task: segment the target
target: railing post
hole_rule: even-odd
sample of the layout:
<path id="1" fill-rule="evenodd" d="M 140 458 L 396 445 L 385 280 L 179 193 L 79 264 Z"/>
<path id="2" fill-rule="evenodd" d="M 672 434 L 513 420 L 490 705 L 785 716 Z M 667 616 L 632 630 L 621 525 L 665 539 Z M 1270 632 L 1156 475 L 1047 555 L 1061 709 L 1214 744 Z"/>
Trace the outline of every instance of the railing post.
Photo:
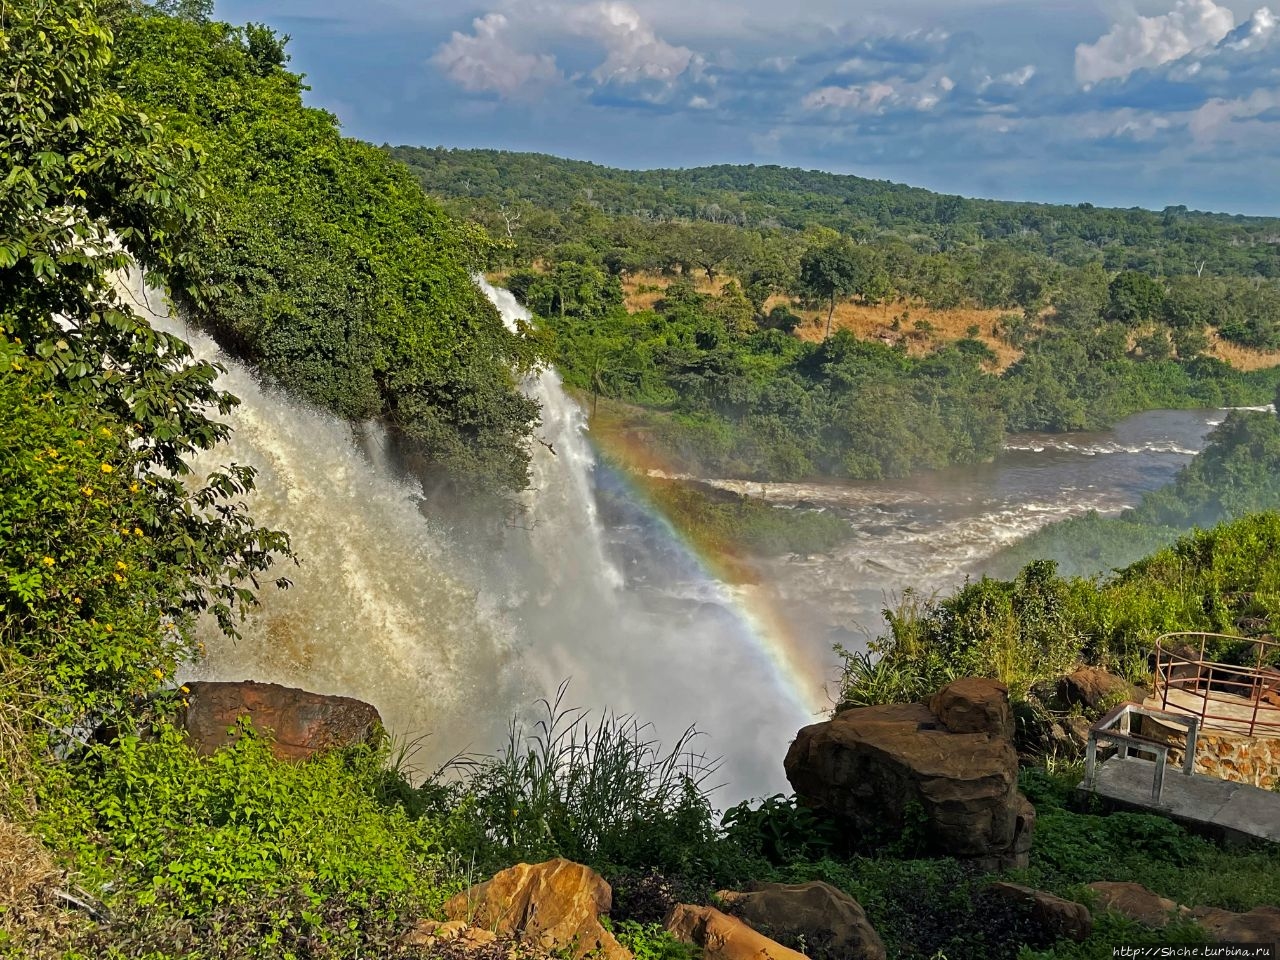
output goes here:
<path id="1" fill-rule="evenodd" d="M 1129 708 L 1125 706 L 1119 718 L 1120 734 L 1127 736 L 1131 733 L 1130 714 Z M 1121 759 L 1127 759 L 1129 754 L 1129 745 L 1121 740 L 1117 745 L 1118 749 L 1118 754 Z"/>
<path id="2" fill-rule="evenodd" d="M 1165 768 L 1167 761 L 1167 748 L 1155 750 L 1155 767 L 1152 794 L 1152 798 L 1154 802 L 1159 803 L 1161 799 L 1164 779 Z"/>
<path id="3" fill-rule="evenodd" d="M 1097 772 L 1096 768 L 1097 750 L 1097 742 L 1096 733 L 1090 730 L 1086 750 L 1086 764 L 1085 779 L 1086 789 L 1091 791 L 1095 789 Z"/>
<path id="4" fill-rule="evenodd" d="M 1192 775 L 1194 771 L 1195 758 L 1198 742 L 1199 723 L 1193 716 L 1187 719 L 1188 729 L 1184 754 L 1183 772 L 1187 775 Z"/>

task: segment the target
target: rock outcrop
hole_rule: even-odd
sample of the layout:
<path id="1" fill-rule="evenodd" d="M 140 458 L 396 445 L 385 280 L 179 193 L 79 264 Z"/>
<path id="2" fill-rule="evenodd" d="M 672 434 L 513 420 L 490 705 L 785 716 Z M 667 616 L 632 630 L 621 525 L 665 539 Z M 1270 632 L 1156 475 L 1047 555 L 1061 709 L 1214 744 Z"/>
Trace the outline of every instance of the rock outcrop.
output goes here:
<path id="1" fill-rule="evenodd" d="M 1093 919 L 1087 907 L 1080 903 L 1062 898 L 1044 891 L 1008 882 L 991 883 L 989 889 L 995 894 L 1023 905 L 1029 910 L 1031 920 L 1053 939 L 1069 939 L 1079 942 L 1088 939 L 1093 929 Z"/>
<path id="2" fill-rule="evenodd" d="M 677 904 L 666 918 L 665 927 L 675 938 L 702 947 L 702 960 L 806 960 L 804 955 L 781 945 L 753 929 L 741 920 L 721 912 L 712 907 Z"/>
<path id="3" fill-rule="evenodd" d="M 1191 911 L 1192 918 L 1217 943 L 1280 944 L 1280 907 L 1270 906 L 1259 906 L 1247 912 L 1236 913 L 1214 908 L 1196 908 Z"/>
<path id="4" fill-rule="evenodd" d="M 886 952 L 883 942 L 868 920 L 860 904 L 846 893 L 824 882 L 815 881 L 801 884 L 761 883 L 746 892 L 721 891 L 718 896 L 733 915 L 738 917 L 759 933 L 784 942 L 795 942 L 802 937 L 808 954 L 831 960 L 885 960 Z"/>
<path id="5" fill-rule="evenodd" d="M 1186 908 L 1169 899 L 1162 897 L 1138 883 L 1101 881 L 1089 884 L 1088 888 L 1096 892 L 1096 910 L 1113 912 L 1153 929 L 1162 929 L 1174 919 L 1187 913 Z"/>
<path id="6" fill-rule="evenodd" d="M 1116 703 L 1132 700 L 1140 703 L 1144 698 L 1143 692 L 1124 679 L 1098 667 L 1083 666 L 1059 680 L 1059 694 L 1068 706 L 1079 706 L 1093 712 L 1100 712 Z"/>
<path id="7" fill-rule="evenodd" d="M 188 684 L 187 703 L 179 719 L 194 749 L 204 756 L 238 740 L 237 720 L 247 716 L 255 729 L 273 735 L 272 751 L 281 760 L 303 760 L 319 751 L 367 742 L 381 735 L 383 728 L 377 709 L 362 701 L 347 697 L 324 695 L 270 683 L 242 682 L 193 682 Z"/>
<path id="8" fill-rule="evenodd" d="M 948 685 L 931 699 L 932 708 L 923 704 L 896 704 L 843 710 L 830 720 L 801 729 L 783 762 L 790 782 L 801 801 L 872 837 L 899 836 L 917 815 L 926 852 L 971 860 L 988 869 L 1026 866 L 1035 819 L 1035 810 L 1017 789 L 1018 757 L 1010 736 L 1009 694 L 1003 685 L 991 680 L 960 680 Z"/>
<path id="9" fill-rule="evenodd" d="M 1211 907 L 1188 908 L 1161 896 L 1137 883 L 1095 882 L 1088 886 L 1097 893 L 1096 911 L 1113 911 L 1152 929 L 1162 929 L 1175 919 L 1190 918 L 1206 932 L 1214 943 L 1280 944 L 1280 906 L 1260 906 L 1246 912 L 1238 913 Z"/>
<path id="10" fill-rule="evenodd" d="M 562 858 L 558 858 L 536 865 L 518 864 L 450 899 L 445 906 L 445 913 L 452 921 L 463 921 L 501 937 L 513 937 L 542 951 L 568 955 L 580 960 L 590 954 L 603 960 L 631 960 L 631 954 L 600 924 L 599 917 L 609 912 L 612 900 L 611 888 L 603 878 L 587 867 Z"/>

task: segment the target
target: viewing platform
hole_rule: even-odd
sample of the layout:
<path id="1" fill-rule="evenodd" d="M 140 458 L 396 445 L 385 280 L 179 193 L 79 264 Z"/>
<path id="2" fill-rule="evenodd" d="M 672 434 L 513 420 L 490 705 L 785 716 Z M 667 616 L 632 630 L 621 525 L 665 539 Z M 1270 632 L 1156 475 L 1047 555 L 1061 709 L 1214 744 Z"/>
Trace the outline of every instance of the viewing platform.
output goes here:
<path id="1" fill-rule="evenodd" d="M 1271 789 L 1280 781 L 1280 672 L 1270 665 L 1279 651 L 1275 642 L 1204 634 L 1178 634 L 1161 637 L 1156 646 L 1155 690 L 1143 704 L 1120 704 L 1090 728 L 1085 777 L 1079 789 L 1127 807 L 1170 816 L 1195 829 L 1229 839 L 1261 839 L 1280 843 L 1280 795 Z M 1249 646 L 1246 665 L 1209 661 L 1204 653 L 1210 640 L 1237 640 Z M 1114 756 L 1100 760 L 1100 749 L 1115 748 Z M 1165 776 L 1169 763 L 1176 763 L 1176 771 Z"/>

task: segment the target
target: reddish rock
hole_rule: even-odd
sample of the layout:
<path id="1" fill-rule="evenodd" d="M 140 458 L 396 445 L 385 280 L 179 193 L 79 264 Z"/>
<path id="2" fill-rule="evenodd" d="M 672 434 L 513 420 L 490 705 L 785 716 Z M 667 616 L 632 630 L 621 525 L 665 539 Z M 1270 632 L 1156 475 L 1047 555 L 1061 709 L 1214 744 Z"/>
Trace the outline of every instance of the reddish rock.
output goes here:
<path id="1" fill-rule="evenodd" d="M 1280 944 L 1280 906 L 1260 906 L 1244 913 L 1234 913 L 1220 909 L 1200 907 L 1192 910 L 1192 916 L 1195 920 L 1215 942 L 1223 943 Z"/>
<path id="2" fill-rule="evenodd" d="M 761 883 L 748 892 L 721 891 L 718 896 L 732 912 L 759 933 L 791 942 L 801 937 L 809 953 L 842 960 L 885 960 L 886 950 L 882 940 L 870 924 L 860 904 L 846 893 L 824 882 L 815 881 L 801 884 Z"/>
<path id="3" fill-rule="evenodd" d="M 807 960 L 802 954 L 784 947 L 753 929 L 741 920 L 727 915 L 711 907 L 677 904 L 666 919 L 665 927 L 675 938 L 702 947 L 702 960 Z"/>
<path id="4" fill-rule="evenodd" d="M 562 858 L 558 858 L 536 865 L 520 864 L 498 873 L 491 879 L 453 897 L 444 907 L 450 920 L 464 921 L 500 936 L 513 936 L 541 950 L 565 952 L 578 960 L 590 954 L 601 960 L 631 960 L 631 954 L 599 923 L 599 917 L 611 909 L 612 892 L 606 881 L 587 867 Z"/>
<path id="5" fill-rule="evenodd" d="M 197 753 L 207 755 L 238 740 L 237 720 L 248 717 L 256 731 L 269 732 L 273 736 L 272 751 L 281 760 L 303 760 L 319 751 L 368 742 L 380 736 L 383 729 L 379 713 L 373 706 L 352 698 L 318 694 L 275 684 L 245 681 L 241 682 L 193 682 L 188 685 L 187 704 L 180 721 Z"/>
<path id="6" fill-rule="evenodd" d="M 830 720 L 800 730 L 783 763 L 789 780 L 801 801 L 844 822 L 853 829 L 876 836 L 906 829 L 912 810 L 922 811 L 924 841 L 932 853 L 976 861 L 982 868 L 1026 867 L 1035 812 L 1017 789 L 1018 757 L 1010 737 L 988 732 L 954 733 L 924 704 L 897 704 L 845 710 Z M 984 713 L 974 708 L 950 710 L 962 700 L 956 691 L 937 701 L 961 727 L 961 716 L 975 717 Z M 985 715 L 1000 718 L 999 707 L 992 707 Z"/>
<path id="7" fill-rule="evenodd" d="M 1096 908 L 1101 911 L 1112 911 L 1152 929 L 1163 929 L 1175 917 L 1186 913 L 1186 909 L 1172 900 L 1162 897 L 1138 883 L 1099 881 L 1087 886 L 1097 894 Z"/>
<path id="8" fill-rule="evenodd" d="M 988 888 L 997 895 L 1027 906 L 1032 920 L 1054 939 L 1069 939 L 1079 942 L 1086 940 L 1092 933 L 1093 921 L 1088 909 L 1082 904 L 1061 898 L 1049 893 L 1014 883 L 995 882 Z"/>
<path id="9" fill-rule="evenodd" d="M 1123 678 L 1097 667 L 1083 666 L 1059 680 L 1059 694 L 1070 705 L 1076 705 L 1098 712 L 1117 703 L 1127 701 L 1143 702 L 1144 694 Z"/>
<path id="10" fill-rule="evenodd" d="M 951 733 L 984 733 L 1012 739 L 1014 729 L 1007 686 L 997 681 L 983 678 L 966 678 L 954 681 L 941 689 L 930 699 L 929 709 Z"/>

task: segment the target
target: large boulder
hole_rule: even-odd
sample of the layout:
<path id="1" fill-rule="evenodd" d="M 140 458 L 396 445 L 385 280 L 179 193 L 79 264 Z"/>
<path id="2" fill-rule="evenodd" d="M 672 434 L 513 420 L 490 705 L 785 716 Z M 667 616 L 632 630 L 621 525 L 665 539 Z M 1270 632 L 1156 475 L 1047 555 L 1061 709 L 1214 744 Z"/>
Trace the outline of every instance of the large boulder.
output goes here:
<path id="1" fill-rule="evenodd" d="M 1081 903 L 1064 899 L 1044 891 L 1009 882 L 994 882 L 989 889 L 996 895 L 1023 905 L 1028 911 L 1032 920 L 1052 939 L 1069 939 L 1079 942 L 1089 939 L 1093 929 L 1093 921 L 1088 909 Z"/>
<path id="2" fill-rule="evenodd" d="M 590 954 L 604 960 L 631 960 L 631 955 L 599 922 L 600 915 L 609 913 L 612 901 L 612 890 L 604 879 L 587 867 L 562 858 L 558 858 L 535 865 L 518 864 L 450 899 L 444 907 L 449 920 L 464 921 L 503 937 L 518 937 L 522 942 L 546 952 L 556 951 L 580 960 Z"/>
<path id="3" fill-rule="evenodd" d="M 849 709 L 824 722 L 801 729 L 783 761 L 789 781 L 801 801 L 870 836 L 901 835 L 916 818 L 927 852 L 975 861 L 981 867 L 991 869 L 1027 866 L 1035 811 L 1017 789 L 1018 757 L 1008 731 L 1008 690 L 993 681 L 961 681 L 944 688 L 932 701 L 945 715 L 945 720 L 924 704 L 898 704 Z"/>
<path id="4" fill-rule="evenodd" d="M 884 943 L 869 922 L 860 904 L 846 893 L 824 882 L 814 881 L 800 884 L 758 883 L 748 892 L 721 891 L 718 895 L 732 913 L 758 932 L 784 942 L 795 942 L 802 938 L 807 953 L 830 960 L 885 960 L 886 954 Z"/>
<path id="5" fill-rule="evenodd" d="M 951 733 L 984 733 L 1011 739 L 1014 733 L 1012 713 L 1007 687 L 997 681 L 983 678 L 963 678 L 950 683 L 934 694 L 929 703 L 929 709 Z"/>
<path id="6" fill-rule="evenodd" d="M 277 684 L 244 681 L 240 682 L 193 682 L 188 685 L 187 702 L 179 719 L 194 749 L 204 756 L 236 741 L 240 735 L 238 720 L 247 716 L 255 729 L 272 734 L 272 752 L 281 760 L 303 760 L 319 751 L 349 746 L 370 741 L 381 735 L 383 729 L 379 713 L 372 705 L 352 698 L 318 694 Z"/>
<path id="7" fill-rule="evenodd" d="M 1215 908 L 1198 907 L 1191 911 L 1193 919 L 1217 943 L 1280 944 L 1280 906 L 1259 906 L 1247 912 L 1235 913 Z"/>
<path id="8" fill-rule="evenodd" d="M 1096 667 L 1082 666 L 1059 681 L 1059 694 L 1068 706 L 1078 706 L 1094 712 L 1099 712 L 1119 702 L 1130 701 L 1142 702 L 1145 694 L 1123 678 Z"/>
<path id="9" fill-rule="evenodd" d="M 1096 893 L 1096 908 L 1100 911 L 1111 911 L 1152 929 L 1163 929 L 1173 919 L 1186 913 L 1186 909 L 1172 900 L 1162 897 L 1140 884 L 1129 882 L 1098 881 L 1087 886 Z"/>
<path id="10" fill-rule="evenodd" d="M 741 920 L 708 906 L 677 904 L 666 918 L 665 927 L 675 938 L 702 947 L 702 960 L 806 960 L 804 955 L 781 945 L 753 929 Z"/>

